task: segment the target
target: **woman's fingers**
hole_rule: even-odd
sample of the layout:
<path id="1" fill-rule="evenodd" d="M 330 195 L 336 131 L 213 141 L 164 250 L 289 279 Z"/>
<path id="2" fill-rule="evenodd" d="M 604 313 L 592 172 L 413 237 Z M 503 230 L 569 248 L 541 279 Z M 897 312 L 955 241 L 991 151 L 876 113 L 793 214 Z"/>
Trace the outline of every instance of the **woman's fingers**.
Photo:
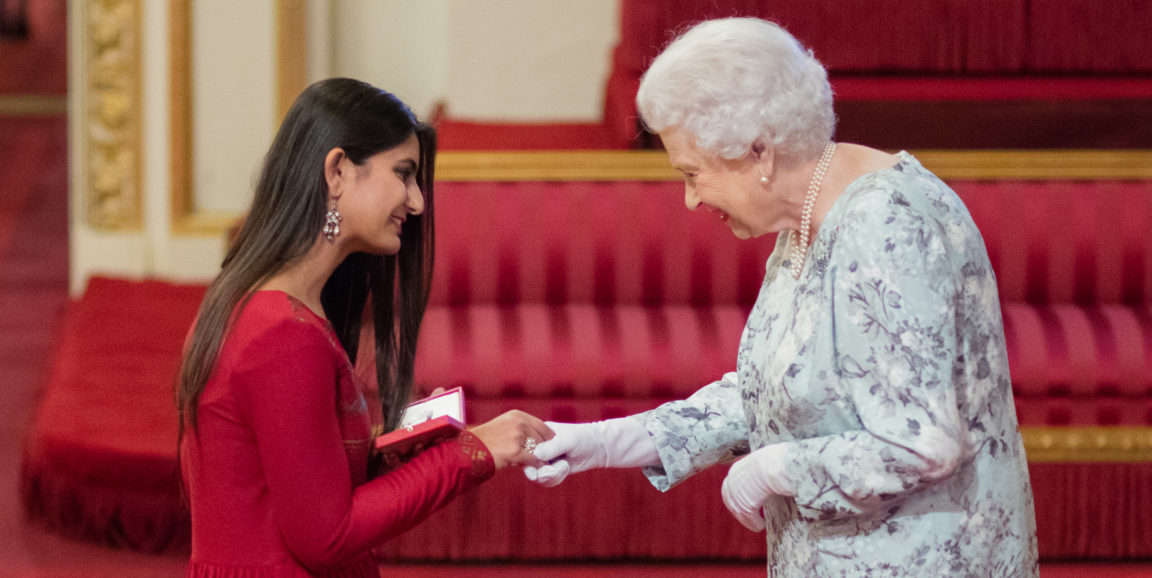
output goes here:
<path id="1" fill-rule="evenodd" d="M 528 414 L 523 414 L 528 420 L 527 425 L 530 430 L 529 436 L 535 439 L 537 443 L 547 441 L 553 438 L 556 434 L 541 420 Z"/>
<path id="2" fill-rule="evenodd" d="M 544 464 L 536 457 L 535 452 L 537 445 L 553 438 L 554 434 L 542 420 L 518 410 L 514 410 L 524 429 L 523 454 L 516 463 L 520 465 L 535 466 Z"/>
<path id="3" fill-rule="evenodd" d="M 536 465 L 541 463 L 528 449 L 534 449 L 534 445 L 553 437 L 552 432 L 544 422 L 524 412 L 517 410 L 511 410 L 472 430 L 490 450 L 496 463 L 497 469 L 510 465 Z"/>
<path id="4" fill-rule="evenodd" d="M 538 444 L 543 443 L 555 437 L 554 432 L 541 420 L 529 414 L 518 412 L 526 428 L 526 436 L 524 442 L 524 451 L 526 455 L 518 462 L 520 465 L 533 466 L 543 465 L 543 462 L 534 454 Z"/>

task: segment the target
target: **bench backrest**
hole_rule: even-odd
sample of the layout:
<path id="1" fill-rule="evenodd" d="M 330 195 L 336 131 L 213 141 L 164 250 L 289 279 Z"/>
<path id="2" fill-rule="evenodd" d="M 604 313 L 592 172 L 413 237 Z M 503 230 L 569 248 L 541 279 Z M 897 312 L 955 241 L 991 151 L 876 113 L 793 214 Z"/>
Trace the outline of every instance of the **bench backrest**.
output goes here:
<path id="1" fill-rule="evenodd" d="M 437 252 L 432 304 L 447 305 L 539 303 L 629 304 L 644 305 L 677 304 L 696 305 L 729 304 L 751 305 L 755 300 L 775 236 L 748 242 L 738 241 L 718 218 L 705 210 L 690 211 L 684 206 L 682 182 L 615 182 L 446 182 L 437 185 Z"/>
<path id="2" fill-rule="evenodd" d="M 659 305 L 664 304 L 750 306 L 755 300 L 774 237 L 741 242 L 708 210 L 688 211 L 683 204 L 683 184 L 669 181 L 573 182 L 447 182 L 437 185 L 437 262 L 432 301 L 434 305 L 558 303 Z M 952 181 L 952 185 L 968 207 L 985 240 L 999 282 L 1001 300 L 1034 303 L 1148 303 L 1152 287 L 1152 181 Z"/>

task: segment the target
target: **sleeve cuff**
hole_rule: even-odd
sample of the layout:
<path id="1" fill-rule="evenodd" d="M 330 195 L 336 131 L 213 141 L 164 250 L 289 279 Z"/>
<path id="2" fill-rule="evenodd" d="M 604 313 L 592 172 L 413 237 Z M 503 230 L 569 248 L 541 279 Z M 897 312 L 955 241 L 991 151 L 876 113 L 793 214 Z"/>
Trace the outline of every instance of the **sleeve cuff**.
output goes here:
<path id="1" fill-rule="evenodd" d="M 674 444 L 669 443 L 672 436 L 661 420 L 655 419 L 651 411 L 636 416 L 646 429 L 654 443 L 661 463 L 643 467 L 642 472 L 655 487 L 662 492 L 666 492 L 695 473 L 681 451 L 677 452 L 674 448 Z"/>
<path id="2" fill-rule="evenodd" d="M 495 472 L 495 465 L 493 456 L 486 446 L 479 438 L 469 431 L 463 431 L 456 439 L 462 457 L 470 463 L 471 467 L 470 475 L 477 482 L 484 481 L 492 477 Z"/>

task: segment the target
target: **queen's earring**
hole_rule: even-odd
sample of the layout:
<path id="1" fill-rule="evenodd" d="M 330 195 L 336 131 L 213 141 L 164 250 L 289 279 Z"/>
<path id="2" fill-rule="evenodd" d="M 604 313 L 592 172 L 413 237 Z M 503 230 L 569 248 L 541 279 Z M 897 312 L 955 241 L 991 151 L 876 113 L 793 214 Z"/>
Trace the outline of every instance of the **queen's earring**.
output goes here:
<path id="1" fill-rule="evenodd" d="M 326 221 L 324 226 L 323 233 L 328 242 L 333 243 L 336 237 L 340 235 L 340 224 L 342 221 L 342 217 L 336 207 L 336 199 L 332 197 L 330 210 L 326 213 Z"/>

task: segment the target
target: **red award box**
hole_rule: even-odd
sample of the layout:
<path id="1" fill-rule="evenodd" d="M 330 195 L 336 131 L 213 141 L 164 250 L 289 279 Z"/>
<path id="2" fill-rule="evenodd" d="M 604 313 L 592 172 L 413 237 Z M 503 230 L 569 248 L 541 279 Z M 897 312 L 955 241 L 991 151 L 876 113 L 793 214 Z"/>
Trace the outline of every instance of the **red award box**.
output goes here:
<path id="1" fill-rule="evenodd" d="M 463 390 L 458 387 L 449 391 L 414 402 L 408 405 L 402 418 L 399 428 L 375 439 L 375 448 L 383 454 L 391 454 L 402 457 L 410 455 L 416 446 L 428 447 L 444 439 L 458 435 L 464 428 Z"/>

